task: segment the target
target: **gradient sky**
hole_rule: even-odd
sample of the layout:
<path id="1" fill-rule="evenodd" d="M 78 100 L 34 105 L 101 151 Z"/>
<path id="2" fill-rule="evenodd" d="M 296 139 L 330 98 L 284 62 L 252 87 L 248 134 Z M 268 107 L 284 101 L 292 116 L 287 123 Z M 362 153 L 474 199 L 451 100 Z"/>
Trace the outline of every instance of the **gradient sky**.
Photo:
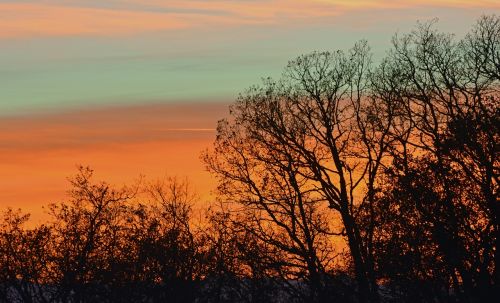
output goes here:
<path id="1" fill-rule="evenodd" d="M 422 1 L 276 0 L 197 1 L 121 0 L 24 0 L 8 1 L 0 0 L 0 208 L 10 206 L 26 208 L 42 219 L 40 205 L 63 198 L 67 176 L 72 175 L 77 164 L 89 164 L 95 168 L 98 176 L 118 183 L 129 182 L 142 173 L 151 178 L 166 174 L 187 175 L 204 196 L 213 185 L 198 159 L 200 151 L 213 141 L 215 122 L 226 114 L 226 104 L 234 99 L 238 93 L 264 76 L 279 76 L 282 67 L 295 56 L 314 50 L 331 50 L 350 47 L 356 40 L 367 39 L 372 47 L 376 58 L 380 58 L 388 47 L 393 33 L 409 31 L 418 21 L 439 17 L 439 28 L 463 35 L 481 14 L 500 13 L 500 1 L 484 1 L 426 0 Z"/>

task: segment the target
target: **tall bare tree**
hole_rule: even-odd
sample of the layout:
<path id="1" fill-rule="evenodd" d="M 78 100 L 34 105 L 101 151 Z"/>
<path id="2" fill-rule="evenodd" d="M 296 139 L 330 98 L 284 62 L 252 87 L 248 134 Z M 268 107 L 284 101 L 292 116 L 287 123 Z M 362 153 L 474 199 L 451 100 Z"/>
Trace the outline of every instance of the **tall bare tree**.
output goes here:
<path id="1" fill-rule="evenodd" d="M 426 222 L 432 226 L 431 234 L 448 267 L 448 274 L 454 282 L 455 291 L 462 296 L 461 300 L 470 301 L 471 291 L 479 284 L 498 284 L 498 249 L 492 249 L 488 236 L 481 237 L 483 248 L 469 246 L 481 235 L 489 235 L 492 228 L 495 232 L 495 241 L 499 241 L 498 219 L 499 127 L 499 87 L 498 70 L 500 21 L 498 17 L 490 16 L 481 18 L 470 34 L 461 40 L 456 40 L 454 36 L 437 31 L 431 22 L 421 24 L 412 33 L 394 37 L 392 49 L 378 71 L 380 81 L 374 83 L 374 90 L 382 99 L 395 104 L 398 109 L 394 125 L 389 137 L 397 144 L 390 150 L 396 165 L 391 168 L 398 170 L 402 178 L 412 178 L 416 167 L 422 168 L 422 178 L 433 181 L 433 186 L 427 185 L 429 190 L 434 190 L 435 197 L 431 204 L 438 201 L 439 211 L 424 213 L 426 209 L 420 208 L 422 222 Z M 484 251 L 481 259 L 488 263 L 490 259 L 489 254 L 494 253 L 494 276 L 490 282 L 484 282 L 484 278 L 478 278 L 475 272 L 480 271 L 487 275 L 491 264 L 485 264 L 474 268 L 470 259 L 472 251 Z M 455 186 L 457 181 L 453 175 L 460 176 L 462 186 L 468 185 L 470 196 L 466 199 Z M 419 192 L 419 188 L 413 188 L 414 192 Z M 411 182 L 406 185 L 411 190 Z M 465 216 L 464 209 L 469 210 Z M 470 229 L 477 230 L 471 234 Z"/>
<path id="2" fill-rule="evenodd" d="M 323 202 L 330 207 L 341 220 L 342 224 L 340 233 L 346 237 L 353 263 L 361 302 L 378 301 L 378 292 L 374 273 L 371 244 L 371 230 L 364 234 L 357 222 L 359 210 L 366 208 L 370 209 L 374 199 L 374 191 L 378 174 L 387 154 L 391 142 L 386 137 L 391 126 L 393 108 L 390 103 L 380 102 L 369 94 L 371 58 L 366 42 L 360 42 L 348 52 L 318 53 L 301 56 L 289 63 L 279 81 L 266 79 L 262 86 L 251 87 L 231 108 L 231 119 L 220 121 L 214 152 L 205 156 L 208 167 L 219 179 L 219 191 L 225 197 L 249 206 L 257 205 L 272 218 L 283 214 L 292 225 L 295 219 L 307 216 L 307 211 L 296 213 L 291 206 Z M 288 213 L 274 208 L 281 203 L 288 209 Z M 314 238 L 308 230 L 304 230 L 304 238 Z"/>

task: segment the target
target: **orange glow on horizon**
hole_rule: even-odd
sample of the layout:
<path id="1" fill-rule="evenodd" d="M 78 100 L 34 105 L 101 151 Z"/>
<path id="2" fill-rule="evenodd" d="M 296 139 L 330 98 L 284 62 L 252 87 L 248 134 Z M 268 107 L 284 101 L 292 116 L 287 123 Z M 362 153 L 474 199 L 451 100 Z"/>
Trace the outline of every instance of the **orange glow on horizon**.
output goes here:
<path id="1" fill-rule="evenodd" d="M 215 124 L 226 110 L 226 106 L 221 104 L 183 105 L 147 106 L 85 111 L 38 117 L 0 119 L 0 210 L 7 207 L 18 208 L 31 213 L 33 223 L 43 222 L 46 217 L 42 206 L 67 199 L 66 193 L 69 188 L 68 177 L 75 175 L 77 165 L 87 165 L 95 170 L 95 181 L 103 180 L 119 187 L 126 184 L 130 185 L 137 181 L 141 175 L 150 180 L 168 176 L 187 177 L 203 203 L 209 201 L 216 183 L 205 169 L 199 158 L 202 151 L 211 145 L 215 137 Z"/>

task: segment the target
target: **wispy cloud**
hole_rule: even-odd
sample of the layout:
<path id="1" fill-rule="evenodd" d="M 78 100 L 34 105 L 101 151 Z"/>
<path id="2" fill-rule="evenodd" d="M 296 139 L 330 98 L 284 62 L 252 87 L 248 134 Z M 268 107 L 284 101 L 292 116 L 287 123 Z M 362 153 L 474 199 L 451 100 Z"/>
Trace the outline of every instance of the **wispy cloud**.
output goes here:
<path id="1" fill-rule="evenodd" d="M 407 9 L 415 7 L 429 6 L 457 8 L 482 7 L 486 9 L 500 8 L 498 1 L 481 0 L 475 1 L 452 0 L 396 1 L 366 0 L 359 1 L 341 0 L 278 0 L 232 1 L 217 0 L 213 1 L 189 0 L 160 1 L 156 0 L 99 0 L 76 1 L 66 0 L 43 0 L 39 1 L 0 1 L 0 38 L 35 36 L 101 35 L 132 34 L 142 32 L 176 30 L 186 28 L 199 28 L 209 26 L 235 26 L 249 24 L 259 25 L 286 24 L 292 25 L 298 22 L 331 22 L 336 16 L 344 15 L 357 10 L 378 9 Z"/>
<path id="2" fill-rule="evenodd" d="M 226 111 L 227 103 L 188 103 L 184 104 L 152 104 L 121 106 L 98 107 L 85 110 L 75 110 L 44 114 L 26 115 L 0 118 L 0 152 L 32 152 L 55 149 L 76 149 L 145 142 L 195 140 L 213 138 L 215 134 L 215 124 L 217 120 L 223 117 Z"/>
<path id="3" fill-rule="evenodd" d="M 167 14 L 126 10 L 114 10 L 98 8 L 80 7 L 31 3 L 0 3 L 0 38 L 6 38 L 32 36 L 60 36 L 83 35 L 102 35 L 123 34 L 170 29 L 178 29 L 188 27 L 189 23 L 174 14 Z"/>

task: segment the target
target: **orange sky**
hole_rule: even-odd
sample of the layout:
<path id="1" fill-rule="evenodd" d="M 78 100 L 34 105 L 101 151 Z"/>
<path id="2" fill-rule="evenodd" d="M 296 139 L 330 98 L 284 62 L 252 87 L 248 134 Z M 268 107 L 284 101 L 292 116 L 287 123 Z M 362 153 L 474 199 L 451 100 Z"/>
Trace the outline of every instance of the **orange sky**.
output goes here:
<path id="1" fill-rule="evenodd" d="M 117 185 L 130 184 L 143 175 L 148 179 L 169 176 L 187 177 L 204 202 L 215 184 L 199 159 L 200 152 L 210 146 L 214 140 L 216 121 L 227 113 L 227 105 L 220 103 L 203 104 L 144 105 L 140 106 L 114 107 L 23 117 L 0 119 L 0 200 L 0 209 L 7 207 L 19 207 L 32 213 L 32 219 L 36 222 L 44 219 L 42 205 L 64 199 L 68 186 L 67 177 L 74 175 L 78 164 L 88 165 L 95 169 L 97 180 L 105 180 Z"/>
<path id="2" fill-rule="evenodd" d="M 199 160 L 200 152 L 214 141 L 216 121 L 227 114 L 227 104 L 210 102 L 210 100 L 234 100 L 241 91 L 267 76 L 278 77 L 289 59 L 313 51 L 347 49 L 360 39 L 368 39 L 376 59 L 384 55 L 394 33 L 411 31 L 418 19 L 424 21 L 437 17 L 445 30 L 464 35 L 479 15 L 499 13 L 500 2 L 492 0 L 359 0 L 102 0 L 0 0 L 0 210 L 8 206 L 20 207 L 33 213 L 33 220 L 43 220 L 42 205 L 64 199 L 68 184 L 66 178 L 75 174 L 77 165 L 88 165 L 95 169 L 97 178 L 119 185 L 131 183 L 142 174 L 151 179 L 167 175 L 187 176 L 204 200 L 215 184 Z M 159 100 L 154 105 L 149 100 Z M 196 99 L 198 103 L 185 102 Z"/>
<path id="3" fill-rule="evenodd" d="M 260 0 L 248 1 L 203 1 L 199 0 L 183 1 L 136 0 L 111 2 L 90 0 L 84 1 L 40 0 L 42 1 L 8 1 L 0 4 L 2 15 L 0 19 L 0 38 L 36 36 L 99 35 L 113 35 L 165 30 L 176 30 L 182 28 L 197 28 L 209 26 L 233 26 L 253 24 L 278 24 L 286 20 L 293 20 L 293 23 L 308 22 L 323 18 L 333 19 L 337 16 L 351 14 L 359 10 L 415 9 L 422 7 L 433 7 L 437 9 L 470 8 L 498 9 L 500 5 L 498 1 L 486 0 L 467 1 L 463 0 L 413 0 L 399 1 L 363 0 L 359 1 L 347 0 L 278 0 L 264 1 Z"/>

